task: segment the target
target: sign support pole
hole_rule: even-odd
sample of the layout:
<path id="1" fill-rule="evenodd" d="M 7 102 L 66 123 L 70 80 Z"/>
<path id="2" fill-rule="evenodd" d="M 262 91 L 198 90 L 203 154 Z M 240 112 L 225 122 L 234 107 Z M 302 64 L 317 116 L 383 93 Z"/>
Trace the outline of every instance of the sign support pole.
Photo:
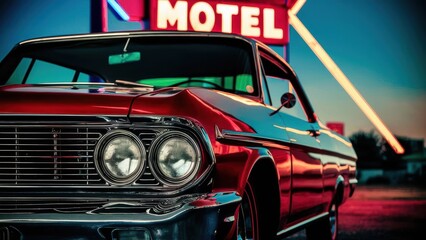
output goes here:
<path id="1" fill-rule="evenodd" d="M 90 3 L 90 12 L 91 10 L 90 19 L 90 32 L 94 33 L 99 32 L 108 32 L 108 11 L 107 0 L 91 0 Z"/>
<path id="2" fill-rule="evenodd" d="M 404 154 L 404 149 L 395 137 L 372 108 L 337 65 L 326 52 L 299 19 L 296 14 L 300 9 L 302 5 L 307 1 L 305 0 L 299 0 L 289 12 L 289 21 L 290 23 L 315 54 L 343 88 L 363 112 L 390 145 L 397 154 Z"/>

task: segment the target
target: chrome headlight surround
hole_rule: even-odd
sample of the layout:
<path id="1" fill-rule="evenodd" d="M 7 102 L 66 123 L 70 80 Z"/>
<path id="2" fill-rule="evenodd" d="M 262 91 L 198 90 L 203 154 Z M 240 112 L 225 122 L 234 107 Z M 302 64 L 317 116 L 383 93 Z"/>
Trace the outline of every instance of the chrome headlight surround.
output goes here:
<path id="1" fill-rule="evenodd" d="M 175 187 L 184 185 L 191 181 L 196 176 L 201 164 L 201 153 L 200 148 L 194 138 L 187 134 L 179 131 L 172 130 L 166 132 L 155 139 L 149 153 L 149 165 L 153 174 L 162 184 Z"/>
<path id="2" fill-rule="evenodd" d="M 145 166 L 146 160 L 146 151 L 140 139 L 134 134 L 128 131 L 122 130 L 112 130 L 102 137 L 97 144 L 94 153 L 94 160 L 97 171 L 103 179 L 112 185 L 126 185 L 135 182 L 140 176 Z"/>

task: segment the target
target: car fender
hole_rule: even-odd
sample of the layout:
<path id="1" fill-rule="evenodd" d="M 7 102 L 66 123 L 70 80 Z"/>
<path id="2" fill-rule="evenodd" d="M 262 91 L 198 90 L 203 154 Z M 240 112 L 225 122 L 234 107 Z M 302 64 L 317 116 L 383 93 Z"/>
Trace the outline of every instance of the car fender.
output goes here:
<path id="1" fill-rule="evenodd" d="M 241 194 L 242 194 L 255 165 L 261 161 L 269 161 L 274 167 L 275 165 L 274 159 L 268 149 L 260 147 L 238 147 L 241 151 L 239 152 L 216 156 L 216 170 L 214 176 L 213 192 L 218 192 L 228 190 L 234 190 Z M 279 175 L 275 167 L 274 172 L 274 177 L 278 185 Z"/>

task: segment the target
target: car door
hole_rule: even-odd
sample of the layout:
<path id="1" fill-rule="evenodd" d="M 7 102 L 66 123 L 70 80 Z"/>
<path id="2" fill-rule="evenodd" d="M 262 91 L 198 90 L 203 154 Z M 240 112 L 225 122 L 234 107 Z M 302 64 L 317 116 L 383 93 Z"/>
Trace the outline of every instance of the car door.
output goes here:
<path id="1" fill-rule="evenodd" d="M 281 117 L 283 125 L 282 127 L 283 133 L 288 135 L 291 155 L 292 159 L 291 190 L 291 205 L 290 214 L 287 219 L 287 224 L 292 224 L 315 215 L 321 212 L 323 208 L 323 176 L 320 144 L 317 138 L 319 132 L 319 128 L 303 90 L 292 72 L 289 72 L 284 64 L 273 56 L 264 52 L 261 56 L 265 84 L 268 90 L 269 104 L 275 109 L 282 108 L 275 113 Z M 281 96 L 285 93 L 292 93 L 295 97 L 295 104 L 292 108 L 281 107 Z"/>

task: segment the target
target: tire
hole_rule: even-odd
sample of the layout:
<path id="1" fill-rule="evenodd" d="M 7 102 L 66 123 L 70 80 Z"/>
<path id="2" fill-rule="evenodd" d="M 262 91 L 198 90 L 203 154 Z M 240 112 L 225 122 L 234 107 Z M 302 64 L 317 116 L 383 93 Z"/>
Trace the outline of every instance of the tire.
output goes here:
<path id="1" fill-rule="evenodd" d="M 238 219 L 237 236 L 237 240 L 259 240 L 258 213 L 257 209 L 256 200 L 253 189 L 250 183 L 248 181 L 246 186 L 242 200 L 239 210 Z"/>
<path id="2" fill-rule="evenodd" d="M 324 218 L 306 228 L 306 235 L 308 240 L 320 239 L 323 240 L 336 240 L 338 235 L 338 205 L 336 201 L 337 200 L 333 200 L 329 210 L 329 214 L 328 218 Z"/>

